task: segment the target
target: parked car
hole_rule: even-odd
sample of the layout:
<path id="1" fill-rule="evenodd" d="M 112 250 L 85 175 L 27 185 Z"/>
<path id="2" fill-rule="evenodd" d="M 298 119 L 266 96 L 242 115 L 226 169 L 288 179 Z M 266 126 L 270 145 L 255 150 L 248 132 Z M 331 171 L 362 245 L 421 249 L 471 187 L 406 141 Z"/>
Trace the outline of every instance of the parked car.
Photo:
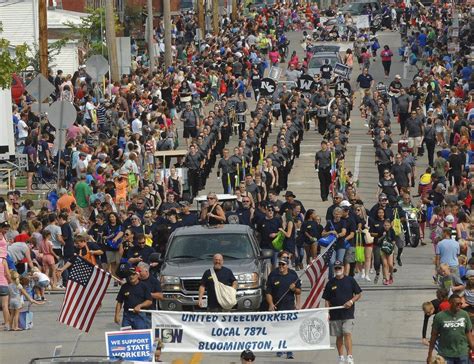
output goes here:
<path id="1" fill-rule="evenodd" d="M 254 230 L 245 225 L 230 224 L 214 226 L 195 226 L 179 228 L 170 236 L 164 257 L 160 275 L 160 279 L 163 292 L 163 298 L 160 302 L 160 308 L 164 310 L 183 311 L 199 310 L 198 303 L 198 293 L 203 273 L 212 266 L 212 259 L 215 253 L 223 254 L 225 266 L 231 269 L 238 281 L 237 298 L 237 305 L 233 308 L 240 311 L 249 310 L 253 311 L 259 309 L 265 296 L 264 292 L 267 276 L 271 268 L 269 259 L 273 256 L 273 250 L 261 250 Z"/>
<path id="2" fill-rule="evenodd" d="M 16 74 L 13 74 L 12 77 L 11 93 L 13 102 L 16 104 L 19 104 L 21 96 L 22 96 L 25 91 L 25 87 L 26 87 L 21 77 Z"/>

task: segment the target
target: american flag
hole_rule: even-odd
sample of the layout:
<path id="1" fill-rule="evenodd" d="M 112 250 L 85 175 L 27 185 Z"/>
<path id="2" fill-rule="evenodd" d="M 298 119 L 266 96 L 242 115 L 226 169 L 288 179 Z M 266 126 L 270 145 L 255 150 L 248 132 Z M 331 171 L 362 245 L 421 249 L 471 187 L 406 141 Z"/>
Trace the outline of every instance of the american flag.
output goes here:
<path id="1" fill-rule="evenodd" d="M 323 292 L 328 279 L 329 262 L 333 254 L 334 250 L 334 242 L 328 247 L 327 247 L 325 252 L 312 261 L 311 265 L 308 266 L 305 272 L 310 282 L 311 290 L 307 298 L 302 307 L 304 309 L 315 308 L 319 307 Z"/>
<path id="2" fill-rule="evenodd" d="M 100 306 L 111 278 L 110 274 L 86 261 L 78 256 L 71 268 L 63 302 L 59 318 L 59 322 L 78 329 L 88 332 L 90 328 L 96 313 Z"/>

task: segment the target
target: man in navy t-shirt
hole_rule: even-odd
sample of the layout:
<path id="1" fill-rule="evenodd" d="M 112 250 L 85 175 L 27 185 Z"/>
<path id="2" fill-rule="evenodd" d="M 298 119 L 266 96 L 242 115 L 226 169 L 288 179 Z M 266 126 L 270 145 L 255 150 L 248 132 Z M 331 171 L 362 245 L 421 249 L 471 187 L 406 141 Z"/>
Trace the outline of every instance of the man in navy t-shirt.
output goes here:
<path id="1" fill-rule="evenodd" d="M 334 265 L 335 277 L 329 280 L 325 287 L 322 298 L 326 300 L 326 307 L 332 307 L 343 306 L 343 308 L 329 311 L 330 329 L 331 336 L 336 336 L 336 345 L 339 357 L 339 363 L 353 363 L 352 350 L 352 338 L 351 336 L 354 324 L 354 320 L 355 302 L 361 298 L 361 289 L 353 277 L 343 275 L 344 271 L 343 262 L 337 260 Z M 346 362 L 344 356 L 344 341 L 347 352 L 347 357 Z"/>
<path id="2" fill-rule="evenodd" d="M 356 81 L 358 84 L 361 90 L 362 94 L 362 96 L 365 95 L 365 90 L 369 90 L 373 87 L 374 81 L 373 77 L 368 73 L 368 68 L 363 68 L 363 73 L 359 75 Z"/>
<path id="3" fill-rule="evenodd" d="M 214 282 L 212 277 L 211 270 L 209 269 L 204 272 L 202 277 L 201 282 L 199 289 L 199 299 L 198 303 L 199 307 L 204 307 L 203 297 L 205 292 L 207 292 L 208 302 L 207 309 L 211 311 L 223 311 L 223 309 L 219 303 L 216 295 Z M 218 281 L 228 286 L 232 286 L 234 289 L 237 289 L 238 283 L 233 273 L 230 269 L 223 266 L 224 260 L 222 254 L 215 254 L 213 258 L 213 267 Z"/>

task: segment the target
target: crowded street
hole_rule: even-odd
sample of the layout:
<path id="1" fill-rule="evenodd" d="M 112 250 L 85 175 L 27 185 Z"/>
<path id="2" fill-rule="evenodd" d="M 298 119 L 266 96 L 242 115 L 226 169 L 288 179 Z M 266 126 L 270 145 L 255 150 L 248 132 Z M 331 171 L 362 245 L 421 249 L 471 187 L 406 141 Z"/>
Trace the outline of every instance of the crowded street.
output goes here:
<path id="1" fill-rule="evenodd" d="M 133 330 L 153 328 L 157 320 L 141 323 L 125 292 L 144 271 L 152 276 L 159 261 L 161 272 L 156 273 L 158 289 L 145 291 L 143 309 L 174 310 L 173 292 L 169 293 L 173 248 L 190 236 L 200 239 L 202 253 L 209 253 L 199 266 L 192 258 L 193 248 L 175 254 L 181 274 L 200 278 L 199 297 L 196 288 L 192 310 L 228 313 L 218 296 L 210 297 L 208 284 L 215 269 L 224 284 L 241 290 L 241 272 L 231 271 L 228 284 L 221 277 L 226 266 L 234 267 L 231 254 L 207 248 L 205 241 L 214 237 L 205 230 L 226 225 L 246 225 L 258 234 L 256 260 L 270 270 L 261 306 L 250 311 L 285 311 L 338 306 L 330 312 L 331 349 L 292 351 L 254 350 L 256 363 L 274 363 L 292 360 L 297 363 L 427 363 L 452 363 L 432 360 L 443 350 L 443 331 L 432 334 L 430 315 L 449 309 L 460 292 L 462 307 L 471 319 L 474 306 L 470 276 L 474 276 L 472 211 L 474 86 L 470 55 L 457 56 L 455 67 L 446 58 L 446 39 L 428 42 L 416 32 L 428 33 L 426 25 L 448 28 L 443 5 L 434 5 L 422 15 L 413 10 L 411 22 L 394 18 L 375 32 L 378 48 L 373 49 L 374 38 L 315 40 L 310 29 L 295 23 L 285 27 L 288 57 L 275 63 L 271 58 L 279 55 L 246 49 L 245 42 L 258 46 L 253 30 L 231 40 L 225 32 L 221 46 L 206 38 L 216 55 L 214 62 L 229 57 L 223 72 L 210 66 L 206 46 L 193 56 L 194 45 L 162 75 L 142 83 L 136 75 L 148 72 L 145 65 L 139 65 L 118 91 L 106 86 L 115 95 L 102 95 L 100 102 L 87 82 L 81 83 L 82 99 L 74 98 L 79 117 L 67 130 L 65 147 L 60 159 L 74 166 L 61 169 L 56 201 L 33 207 L 31 196 L 41 187 L 29 184 L 4 194 L 10 215 L 18 216 L 16 226 L 10 216 L 0 221 L 0 252 L 11 271 L 4 276 L 9 288 L 18 274 L 32 278 L 37 270 L 50 281 L 44 288 L 33 283 L 28 311 L 34 311 L 34 326 L 24 330 L 5 321 L 0 336 L 0 363 L 25 363 L 34 358 L 57 355 L 106 356 L 104 333 L 130 326 Z M 86 330 L 64 319 L 71 282 L 82 277 L 68 277 L 75 264 L 85 261 L 108 272 L 103 295 Z M 28 99 L 17 102 L 16 114 L 28 124 L 28 132 L 16 148 L 25 146 L 29 164 L 25 174 L 34 173 L 30 162 L 37 157 L 39 168 L 52 171 L 58 158 L 41 149 L 51 132 L 29 128 Z M 325 78 L 325 65 L 333 78 L 335 67 L 323 62 L 314 79 L 305 46 L 338 47 L 336 65 L 345 65 L 349 72 L 349 98 L 340 89 Z M 185 351 L 168 350 L 164 341 L 159 360 L 177 363 L 229 363 L 246 362 L 239 352 Z M 86 141 L 95 118 L 110 123 L 110 137 L 91 147 Z M 315 284 L 308 271 L 321 256 L 328 271 L 316 304 L 313 298 Z M 298 275 L 283 296 L 271 276 L 277 271 Z M 342 303 L 334 299 L 337 280 L 350 278 L 353 290 Z M 336 313 L 351 310 L 353 317 L 344 317 L 353 327 L 334 336 Z M 260 69 L 260 56 L 277 68 L 277 92 L 264 87 L 274 68 Z M 17 238 L 26 233 L 31 252 L 21 257 L 9 247 L 24 241 Z M 200 107 L 196 90 L 204 89 L 202 78 L 208 78 L 212 95 Z M 300 69 L 319 85 L 309 90 L 299 89 Z M 65 237 L 64 225 L 70 225 L 74 253 L 66 254 L 67 243 L 56 244 Z M 455 264 L 446 257 L 444 241 L 456 243 Z M 467 7 L 462 6 L 450 15 L 473 23 Z M 278 339 L 292 336 L 282 321 L 278 327 Z M 249 311 L 237 292 L 236 311 Z M 357 42 L 370 44 L 366 56 L 355 48 Z M 351 350 L 342 347 L 342 333 L 352 339 Z M 277 4 L 271 19 L 286 16 Z M 336 240 L 325 246 L 321 240 L 334 233 Z M 195 235 L 184 235 L 198 225 L 204 226 Z M 424 309 L 438 297 L 433 313 Z M 274 240 L 281 231 L 282 246 L 278 249 Z M 229 228 L 222 233 L 236 234 L 240 228 Z M 163 29 L 158 27 L 154 36 L 161 40 Z M 288 94 L 277 95 L 288 84 Z M 216 82 L 229 76 L 234 82 Z M 35 258 L 41 254 L 43 263 L 38 265 Z M 160 149 L 169 140 L 173 147 Z M 270 231 L 268 220 L 278 227 Z M 420 59 L 410 64 L 413 53 Z M 249 30 L 252 23 L 242 15 Z M 44 256 L 55 255 L 50 264 Z M 260 27 L 270 26 L 259 18 Z M 273 250 L 265 261 L 265 250 Z M 290 292 L 291 304 L 284 297 Z M 180 36 L 172 42 L 186 41 Z"/>

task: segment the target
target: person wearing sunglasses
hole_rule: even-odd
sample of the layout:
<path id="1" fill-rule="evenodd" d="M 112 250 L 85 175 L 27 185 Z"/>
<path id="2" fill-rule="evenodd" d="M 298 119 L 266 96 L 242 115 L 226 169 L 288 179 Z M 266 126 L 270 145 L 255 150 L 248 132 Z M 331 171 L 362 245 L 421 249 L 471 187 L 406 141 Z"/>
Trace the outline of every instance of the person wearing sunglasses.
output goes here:
<path id="1" fill-rule="evenodd" d="M 432 328 L 430 342 L 427 359 L 427 363 L 431 363 L 433 350 L 437 342 L 437 351 L 446 361 L 446 363 L 469 363 L 469 350 L 474 348 L 474 342 L 471 331 L 472 325 L 469 315 L 466 311 L 462 310 L 463 303 L 462 299 L 457 293 L 453 293 L 449 299 L 450 306 L 449 310 L 439 312 L 434 318 Z"/>
<path id="2" fill-rule="evenodd" d="M 361 298 L 362 290 L 356 281 L 353 277 L 344 275 L 344 263 L 341 261 L 336 261 L 334 264 L 335 277 L 331 278 L 326 285 L 322 297 L 325 301 L 326 307 L 330 307 L 343 306 L 343 308 L 330 310 L 329 314 L 330 332 L 331 336 L 336 336 L 336 346 L 338 353 L 338 364 L 348 363 L 353 364 L 354 360 L 352 356 L 352 333 L 354 325 L 355 302 Z M 344 346 L 348 354 L 346 358 L 344 356 Z"/>
<path id="3" fill-rule="evenodd" d="M 282 254 L 278 262 L 278 271 L 273 271 L 269 276 L 267 280 L 266 293 L 266 303 L 267 301 L 269 311 L 276 311 L 295 310 L 301 308 L 301 282 L 297 274 L 294 270 L 289 268 L 290 258 L 289 260 L 290 253 L 286 255 Z M 286 352 L 287 359 L 294 359 L 294 356 L 292 352 Z M 277 352 L 277 357 L 281 357 L 285 354 L 282 352 Z"/>
<path id="4" fill-rule="evenodd" d="M 214 193 L 209 193 L 207 197 L 208 206 L 201 211 L 201 220 L 209 225 L 217 225 L 225 223 L 226 219 L 224 211 L 218 202 L 217 195 Z"/>

